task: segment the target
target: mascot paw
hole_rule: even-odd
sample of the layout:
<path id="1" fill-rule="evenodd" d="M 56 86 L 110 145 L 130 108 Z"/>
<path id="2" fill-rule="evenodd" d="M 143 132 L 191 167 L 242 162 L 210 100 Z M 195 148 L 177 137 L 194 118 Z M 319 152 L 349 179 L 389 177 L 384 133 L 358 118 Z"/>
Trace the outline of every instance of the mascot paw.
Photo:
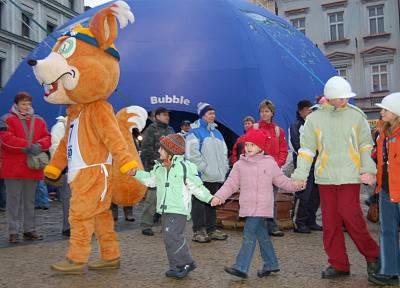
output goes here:
<path id="1" fill-rule="evenodd" d="M 139 167 L 139 166 L 138 162 L 137 162 L 133 160 L 125 164 L 121 167 L 120 166 L 120 171 L 122 174 L 126 174 L 129 171 L 133 169 L 135 169 Z"/>
<path id="2" fill-rule="evenodd" d="M 59 178 L 61 174 L 62 171 L 56 167 L 51 165 L 47 165 L 44 169 L 44 174 L 47 178 L 55 180 Z"/>

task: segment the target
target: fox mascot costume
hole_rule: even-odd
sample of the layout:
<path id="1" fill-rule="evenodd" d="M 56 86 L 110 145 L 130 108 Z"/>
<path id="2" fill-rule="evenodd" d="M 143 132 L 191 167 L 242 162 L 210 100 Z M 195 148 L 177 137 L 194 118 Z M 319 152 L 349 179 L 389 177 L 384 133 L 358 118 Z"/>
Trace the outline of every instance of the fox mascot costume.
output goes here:
<path id="1" fill-rule="evenodd" d="M 143 108 L 136 106 L 125 108 L 115 117 L 112 106 L 106 101 L 118 84 L 120 72 L 119 67 L 119 54 L 113 43 L 117 36 L 117 19 L 122 29 L 134 19 L 129 7 L 124 1 L 117 1 L 94 15 L 90 21 L 89 27 L 76 26 L 58 39 L 49 56 L 42 60 L 30 60 L 29 64 L 33 67 L 36 78 L 45 90 L 45 101 L 54 104 L 67 104 L 68 123 L 65 135 L 49 164 L 44 170 L 45 176 L 56 180 L 68 166 L 68 182 L 72 192 L 69 219 L 71 227 L 71 233 L 66 260 L 50 266 L 54 270 L 70 274 L 83 273 L 91 251 L 91 240 L 94 232 L 99 244 L 101 258 L 88 264 L 88 269 L 107 269 L 120 268 L 120 252 L 110 208 L 111 201 L 121 205 L 131 205 L 139 201 L 144 195 L 146 188 L 131 177 L 124 175 L 134 169 L 143 168 L 129 129 L 136 127 L 140 130 L 146 125 L 147 113 Z"/>

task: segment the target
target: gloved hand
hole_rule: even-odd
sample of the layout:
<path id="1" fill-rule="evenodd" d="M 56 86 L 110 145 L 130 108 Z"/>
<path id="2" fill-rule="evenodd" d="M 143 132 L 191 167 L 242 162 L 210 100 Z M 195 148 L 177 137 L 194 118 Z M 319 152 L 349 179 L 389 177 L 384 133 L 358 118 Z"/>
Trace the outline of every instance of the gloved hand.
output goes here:
<path id="1" fill-rule="evenodd" d="M 37 144 L 32 144 L 30 148 L 31 154 L 35 155 L 35 156 L 41 153 L 42 152 L 42 148 L 41 148 L 40 144 L 36 143 Z"/>
<path id="2" fill-rule="evenodd" d="M 36 156 L 37 155 L 41 153 L 42 151 L 40 144 L 36 143 L 22 149 L 23 152 L 27 154 L 34 155 Z"/>
<path id="3" fill-rule="evenodd" d="M 55 180 L 59 178 L 62 172 L 62 170 L 61 170 L 56 167 L 51 165 L 47 165 L 44 169 L 44 173 L 45 177 Z"/>

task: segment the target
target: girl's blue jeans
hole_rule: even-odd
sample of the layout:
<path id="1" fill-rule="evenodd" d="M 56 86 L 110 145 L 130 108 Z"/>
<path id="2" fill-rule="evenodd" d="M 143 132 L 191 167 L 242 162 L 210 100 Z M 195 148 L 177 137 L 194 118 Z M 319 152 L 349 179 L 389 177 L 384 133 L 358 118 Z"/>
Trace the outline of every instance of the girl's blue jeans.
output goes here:
<path id="1" fill-rule="evenodd" d="M 247 273 L 249 269 L 256 245 L 256 241 L 260 242 L 259 243 L 261 255 L 264 263 L 262 271 L 269 271 L 279 269 L 279 265 L 273 246 L 272 242 L 269 235 L 266 222 L 267 218 L 263 217 L 247 217 L 245 223 L 243 234 L 243 242 L 235 263 L 232 267 L 242 272 Z"/>

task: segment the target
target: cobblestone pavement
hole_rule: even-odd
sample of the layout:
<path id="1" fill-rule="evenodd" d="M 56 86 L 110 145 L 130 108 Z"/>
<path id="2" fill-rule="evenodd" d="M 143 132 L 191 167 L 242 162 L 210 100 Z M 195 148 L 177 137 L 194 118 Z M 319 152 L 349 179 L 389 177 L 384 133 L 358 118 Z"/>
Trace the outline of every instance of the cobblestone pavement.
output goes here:
<path id="1" fill-rule="evenodd" d="M 352 275 L 345 279 L 332 281 L 320 279 L 320 272 L 326 265 L 326 257 L 322 247 L 322 233 L 316 232 L 308 235 L 296 234 L 288 231 L 283 238 L 274 238 L 273 242 L 281 265 L 281 272 L 269 277 L 261 279 L 257 278 L 256 271 L 261 265 L 259 250 L 255 253 L 253 263 L 247 280 L 241 280 L 225 273 L 222 268 L 232 264 L 236 256 L 242 240 L 240 231 L 227 231 L 230 238 L 226 241 L 217 241 L 206 244 L 190 242 L 193 255 L 199 267 L 183 280 L 173 280 L 166 278 L 164 274 L 167 267 L 167 261 L 159 226 L 154 237 L 143 236 L 138 228 L 138 220 L 132 223 L 125 222 L 121 214 L 117 226 L 122 254 L 122 264 L 120 270 L 96 272 L 89 271 L 84 275 L 67 276 L 55 274 L 48 267 L 55 262 L 63 259 L 69 242 L 60 234 L 61 212 L 61 204 L 52 201 L 50 211 L 37 210 L 38 231 L 45 236 L 45 240 L 31 245 L 24 243 L 13 246 L 6 244 L 6 236 L 5 213 L 0 211 L 0 246 L 0 287 L 78 287 L 209 287 L 350 287 L 367 287 L 365 260 L 357 251 L 350 238 L 346 234 L 346 243 L 352 266 Z M 372 223 L 370 230 L 376 240 L 378 226 Z M 96 244 L 90 258 L 95 259 L 99 256 Z M 134 208 L 135 217 L 139 218 L 140 206 Z M 191 236 L 189 223 L 187 230 L 187 238 Z"/>

